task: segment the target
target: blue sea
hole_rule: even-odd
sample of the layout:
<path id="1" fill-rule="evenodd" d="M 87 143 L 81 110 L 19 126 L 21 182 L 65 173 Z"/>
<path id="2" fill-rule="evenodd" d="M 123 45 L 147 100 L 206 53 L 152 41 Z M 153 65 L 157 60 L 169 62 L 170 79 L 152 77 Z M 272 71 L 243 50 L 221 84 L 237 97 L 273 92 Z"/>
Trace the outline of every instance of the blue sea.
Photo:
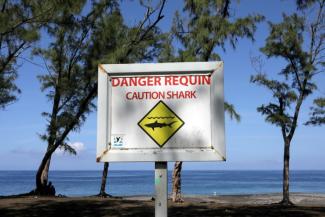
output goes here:
<path id="1" fill-rule="evenodd" d="M 192 195 L 206 195 L 210 196 L 217 195 L 260 194 L 267 193 L 276 193 L 282 191 L 282 171 L 182 171 L 182 190 L 183 194 Z M 56 189 L 56 193 L 69 196 L 85 196 L 98 194 L 101 182 L 101 171 L 50 171 L 49 179 L 54 185 Z M 107 192 L 115 196 L 154 195 L 154 171 L 109 171 L 109 175 L 107 181 Z M 0 171 L 0 196 L 24 193 L 31 191 L 35 186 L 35 171 Z M 325 171 L 291 171 L 290 182 L 290 192 L 317 193 L 325 193 Z M 169 170 L 169 191 L 171 191 L 171 178 L 172 172 Z"/>

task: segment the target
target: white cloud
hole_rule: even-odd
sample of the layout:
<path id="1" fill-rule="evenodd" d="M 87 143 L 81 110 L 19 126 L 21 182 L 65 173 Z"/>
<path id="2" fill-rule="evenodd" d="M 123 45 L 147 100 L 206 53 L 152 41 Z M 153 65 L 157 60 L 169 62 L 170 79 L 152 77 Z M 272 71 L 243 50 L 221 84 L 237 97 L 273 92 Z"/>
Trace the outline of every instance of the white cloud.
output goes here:
<path id="1" fill-rule="evenodd" d="M 68 145 L 70 145 L 70 146 L 74 148 L 77 152 L 77 153 L 82 151 L 85 150 L 85 146 L 84 145 L 82 142 L 76 142 Z"/>
<path id="2" fill-rule="evenodd" d="M 76 154 L 80 154 L 83 151 L 85 150 L 85 145 L 81 142 L 75 142 L 73 143 L 67 143 L 78 153 Z M 58 148 L 55 152 L 55 154 L 59 155 L 63 155 L 65 153 L 64 149 L 62 149 Z"/>

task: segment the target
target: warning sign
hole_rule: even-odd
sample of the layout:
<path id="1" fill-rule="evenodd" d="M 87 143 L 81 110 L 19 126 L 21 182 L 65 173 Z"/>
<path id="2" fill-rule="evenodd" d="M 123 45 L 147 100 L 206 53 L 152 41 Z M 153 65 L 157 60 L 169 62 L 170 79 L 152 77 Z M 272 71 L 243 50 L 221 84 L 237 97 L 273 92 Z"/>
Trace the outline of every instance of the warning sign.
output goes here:
<path id="1" fill-rule="evenodd" d="M 97 106 L 98 110 L 97 141 L 97 161 L 106 162 L 132 162 L 139 161 L 143 162 L 190 161 L 206 161 L 225 160 L 226 156 L 224 137 L 223 62 L 185 62 L 183 63 L 151 63 L 129 64 L 109 64 L 99 65 L 98 76 L 98 99 Z"/>
<path id="2" fill-rule="evenodd" d="M 155 142 L 158 146 L 162 148 L 167 141 L 184 125 L 184 121 L 173 112 L 163 101 L 160 101 L 138 122 L 138 126 Z"/>

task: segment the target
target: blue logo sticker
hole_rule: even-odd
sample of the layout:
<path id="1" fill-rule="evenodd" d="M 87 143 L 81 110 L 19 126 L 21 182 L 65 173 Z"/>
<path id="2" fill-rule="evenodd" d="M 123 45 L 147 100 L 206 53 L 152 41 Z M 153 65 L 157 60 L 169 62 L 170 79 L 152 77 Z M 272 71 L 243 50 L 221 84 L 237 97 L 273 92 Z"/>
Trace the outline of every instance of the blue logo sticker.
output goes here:
<path id="1" fill-rule="evenodd" d="M 123 135 L 113 135 L 112 138 L 113 136 L 112 141 L 113 141 L 112 144 L 113 147 L 123 147 L 124 145 L 124 140 Z"/>

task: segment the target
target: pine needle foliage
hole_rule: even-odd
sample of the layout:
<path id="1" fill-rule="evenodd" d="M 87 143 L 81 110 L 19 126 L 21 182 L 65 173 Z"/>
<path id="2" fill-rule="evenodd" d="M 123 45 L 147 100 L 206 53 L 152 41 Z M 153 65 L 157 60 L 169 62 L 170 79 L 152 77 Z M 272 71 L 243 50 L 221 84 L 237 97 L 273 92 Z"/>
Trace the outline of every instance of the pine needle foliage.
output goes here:
<path id="1" fill-rule="evenodd" d="M 175 15 L 173 29 L 176 39 L 180 41 L 183 48 L 178 51 L 178 58 L 182 61 L 200 61 L 219 60 L 221 59 L 217 51 L 219 49 L 226 50 L 225 46 L 228 42 L 235 50 L 238 39 L 245 38 L 254 40 L 254 33 L 256 30 L 256 24 L 264 19 L 262 15 L 251 15 L 241 18 L 234 18 L 231 7 L 233 2 L 229 0 L 205 0 L 201 1 L 191 0 L 184 0 L 183 16 L 177 11 Z"/>
<path id="2" fill-rule="evenodd" d="M 304 124 L 307 125 L 320 126 L 325 124 L 325 99 L 324 97 L 320 97 L 315 99 L 313 104 L 315 104 L 311 107 L 311 111 L 310 116 L 311 114 L 310 120 L 309 120 Z"/>
<path id="3" fill-rule="evenodd" d="M 20 55 L 29 48 L 34 45 L 34 43 L 40 39 L 40 31 L 43 26 L 48 23 L 57 11 L 61 9 L 62 5 L 59 0 L 0 0 L 0 109 L 3 109 L 10 104 L 16 101 L 21 91 L 20 90 L 15 83 L 18 76 L 17 70 L 27 59 Z"/>

